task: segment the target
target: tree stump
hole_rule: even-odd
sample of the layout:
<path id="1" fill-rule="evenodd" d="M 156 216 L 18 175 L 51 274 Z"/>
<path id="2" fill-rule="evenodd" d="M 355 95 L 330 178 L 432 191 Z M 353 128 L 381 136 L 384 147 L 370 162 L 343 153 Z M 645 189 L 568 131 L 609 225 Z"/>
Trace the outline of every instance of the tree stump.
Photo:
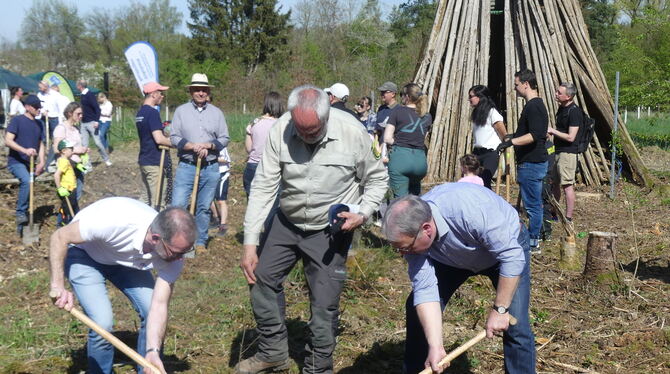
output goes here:
<path id="1" fill-rule="evenodd" d="M 583 275 L 589 278 L 594 278 L 606 273 L 612 273 L 616 274 L 616 261 L 615 240 L 617 235 L 613 233 L 596 231 L 589 233 L 585 265 Z"/>

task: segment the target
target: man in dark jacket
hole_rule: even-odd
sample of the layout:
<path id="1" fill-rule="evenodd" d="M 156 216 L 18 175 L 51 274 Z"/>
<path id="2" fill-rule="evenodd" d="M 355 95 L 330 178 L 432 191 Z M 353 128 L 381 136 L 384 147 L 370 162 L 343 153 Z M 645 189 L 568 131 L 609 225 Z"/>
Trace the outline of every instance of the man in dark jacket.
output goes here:
<path id="1" fill-rule="evenodd" d="M 87 88 L 87 81 L 83 80 L 79 80 L 77 83 L 77 88 L 81 93 L 80 102 L 82 107 L 83 115 L 81 126 L 82 146 L 88 147 L 89 141 L 89 136 L 92 136 L 103 160 L 107 166 L 111 166 L 112 163 L 100 138 L 98 131 L 100 113 L 100 109 L 96 95 Z"/>
<path id="2" fill-rule="evenodd" d="M 323 90 L 328 94 L 331 106 L 332 107 L 341 110 L 350 114 L 357 119 L 359 118 L 357 114 L 350 109 L 347 108 L 345 104 L 348 99 L 350 93 L 348 87 L 342 83 L 336 83 L 329 87 Z"/>

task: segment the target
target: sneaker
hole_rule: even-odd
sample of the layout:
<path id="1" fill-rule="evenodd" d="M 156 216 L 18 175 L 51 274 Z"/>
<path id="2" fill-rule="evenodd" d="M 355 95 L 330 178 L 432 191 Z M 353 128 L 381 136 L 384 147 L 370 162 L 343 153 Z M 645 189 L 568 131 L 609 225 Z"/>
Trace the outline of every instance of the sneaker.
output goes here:
<path id="1" fill-rule="evenodd" d="M 55 173 L 57 166 L 55 161 L 48 165 L 47 170 L 48 173 Z"/>
<path id="2" fill-rule="evenodd" d="M 536 255 L 541 254 L 540 246 L 539 243 L 539 239 L 530 238 L 530 251 L 531 255 Z"/>
<path id="3" fill-rule="evenodd" d="M 289 359 L 285 359 L 280 361 L 271 362 L 267 362 L 263 361 L 255 355 L 240 362 L 234 367 L 235 373 L 242 374 L 253 374 L 268 373 L 282 371 L 289 369 Z"/>
<path id="4" fill-rule="evenodd" d="M 228 229 L 228 225 L 226 224 L 221 224 L 220 226 L 219 224 L 217 236 L 219 236 L 221 237 L 225 235 Z"/>
<path id="5" fill-rule="evenodd" d="M 106 166 L 111 166 L 114 164 L 110 161 L 112 160 L 108 160 L 106 161 L 105 162 Z"/>
<path id="6" fill-rule="evenodd" d="M 22 225 L 28 223 L 28 219 L 26 215 L 22 214 L 17 214 L 15 219 L 17 227 L 18 225 Z"/>

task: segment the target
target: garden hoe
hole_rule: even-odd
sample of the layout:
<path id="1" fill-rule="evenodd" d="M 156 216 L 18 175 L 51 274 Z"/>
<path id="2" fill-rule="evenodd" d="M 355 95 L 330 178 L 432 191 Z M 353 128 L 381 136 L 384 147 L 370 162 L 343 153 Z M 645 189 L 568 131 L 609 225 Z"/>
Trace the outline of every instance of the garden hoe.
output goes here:
<path id="1" fill-rule="evenodd" d="M 481 330 L 477 335 L 466 342 L 452 351 L 439 362 L 439 366 L 443 366 L 449 363 L 457 357 L 482 340 L 486 337 L 486 330 Z M 432 368 L 428 367 L 418 374 L 432 374 Z M 516 325 L 517 321 L 516 318 L 510 315 L 510 325 Z"/>
<path id="2" fill-rule="evenodd" d="M 39 241 L 39 225 L 34 225 L 34 156 L 30 156 L 29 177 L 30 175 L 29 186 L 29 219 L 28 226 L 24 227 L 22 231 L 22 240 L 24 245 L 31 245 Z"/>
<path id="3" fill-rule="evenodd" d="M 112 344 L 115 347 L 121 351 L 139 365 L 144 368 L 150 368 L 155 373 L 164 373 L 138 353 L 95 322 L 87 316 L 81 311 L 74 307 L 69 311 L 72 315 L 97 333 Z M 55 300 L 59 294 L 51 292 L 49 295 L 52 300 Z"/>

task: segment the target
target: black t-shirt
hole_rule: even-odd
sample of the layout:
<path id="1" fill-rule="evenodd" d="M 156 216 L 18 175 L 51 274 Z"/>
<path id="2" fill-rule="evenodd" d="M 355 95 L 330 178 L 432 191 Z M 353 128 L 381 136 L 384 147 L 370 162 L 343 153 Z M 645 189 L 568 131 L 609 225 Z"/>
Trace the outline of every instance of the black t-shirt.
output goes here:
<path id="1" fill-rule="evenodd" d="M 556 130 L 567 134 L 569 131 L 569 127 L 580 127 L 583 122 L 583 115 L 581 109 L 575 104 L 573 103 L 566 107 L 559 107 L 559 108 L 556 114 Z M 555 149 L 557 153 L 577 153 L 577 140 L 570 142 L 564 140 L 555 135 L 554 137 Z"/>
<path id="2" fill-rule="evenodd" d="M 163 127 L 158 110 L 148 105 L 143 105 L 139 110 L 136 116 L 136 124 L 138 135 L 140 142 L 140 151 L 138 157 L 138 163 L 141 165 L 160 165 L 161 152 L 153 137 L 153 131 L 162 131 Z"/>
<path id="3" fill-rule="evenodd" d="M 538 97 L 528 101 L 523 110 L 519 119 L 517 130 L 514 135 L 515 139 L 529 133 L 533 136 L 534 142 L 523 146 L 515 146 L 516 163 L 531 162 L 537 163 L 547 161 L 547 153 L 545 144 L 548 125 L 548 113 L 542 99 Z"/>
<path id="4" fill-rule="evenodd" d="M 400 105 L 393 109 L 389 115 L 388 124 L 395 126 L 394 137 L 394 145 L 418 149 L 425 149 L 424 140 L 432 125 L 432 116 L 428 113 L 420 118 L 415 109 Z"/>
<path id="5" fill-rule="evenodd" d="M 331 105 L 331 107 L 344 111 L 350 114 L 355 118 L 358 120 L 358 115 L 354 112 L 345 106 L 345 103 L 340 101 L 341 102 L 337 102 Z"/>

